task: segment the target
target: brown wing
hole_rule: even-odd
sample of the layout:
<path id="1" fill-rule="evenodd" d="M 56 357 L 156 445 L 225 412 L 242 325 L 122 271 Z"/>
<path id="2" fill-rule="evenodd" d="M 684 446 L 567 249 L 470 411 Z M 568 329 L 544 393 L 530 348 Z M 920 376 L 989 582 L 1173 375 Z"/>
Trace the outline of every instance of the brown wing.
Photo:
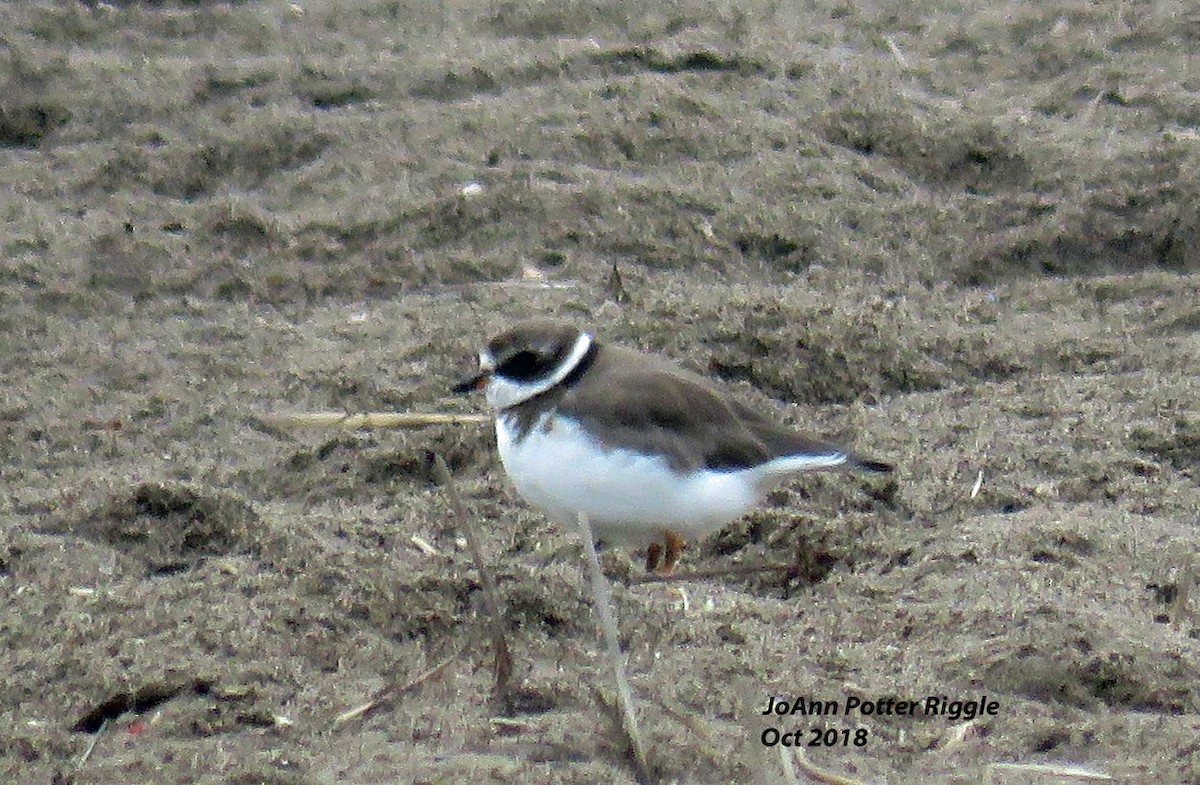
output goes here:
<path id="1" fill-rule="evenodd" d="M 597 356 L 594 367 L 584 381 L 567 391 L 557 403 L 561 412 L 579 420 L 612 447 L 647 453 L 663 453 L 672 467 L 681 470 L 711 469 L 729 471 L 749 468 L 778 457 L 793 455 L 833 456 L 846 454 L 836 446 L 806 438 L 779 426 L 713 388 L 703 380 L 675 366 L 639 354 L 606 346 Z"/>

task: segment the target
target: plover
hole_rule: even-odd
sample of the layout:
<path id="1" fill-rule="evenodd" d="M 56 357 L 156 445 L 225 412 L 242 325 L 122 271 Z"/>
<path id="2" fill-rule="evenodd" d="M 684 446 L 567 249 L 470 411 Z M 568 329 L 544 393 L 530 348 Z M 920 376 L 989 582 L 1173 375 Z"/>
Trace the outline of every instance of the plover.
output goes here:
<path id="1" fill-rule="evenodd" d="M 656 356 L 602 342 L 571 324 L 554 321 L 533 321 L 516 325 L 491 339 L 479 354 L 479 373 L 454 387 L 456 394 L 482 389 L 494 413 L 498 450 L 506 472 L 521 496 L 560 522 L 572 521 L 580 512 L 586 514 L 598 539 L 608 543 L 646 549 L 648 570 L 672 571 L 685 542 L 711 534 L 754 508 L 770 490 L 799 472 L 847 468 L 889 473 L 893 467 L 780 426 L 702 377 Z"/>

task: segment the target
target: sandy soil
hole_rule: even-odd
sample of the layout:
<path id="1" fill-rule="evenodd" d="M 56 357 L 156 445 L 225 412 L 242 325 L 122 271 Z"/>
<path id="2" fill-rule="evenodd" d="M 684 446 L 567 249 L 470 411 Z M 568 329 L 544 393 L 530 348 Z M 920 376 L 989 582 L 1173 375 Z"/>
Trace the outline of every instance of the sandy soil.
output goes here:
<path id="1" fill-rule="evenodd" d="M 505 481 L 485 425 L 402 431 L 278 430 L 260 419 L 277 411 L 473 411 L 480 403 L 446 395 L 487 334 L 525 315 L 559 315 L 721 378 L 743 399 L 900 466 L 896 484 L 846 475 L 807 477 L 685 555 L 686 570 L 785 561 L 796 571 L 669 584 L 617 581 L 614 600 L 653 779 L 665 783 L 786 782 L 785 763 L 759 740 L 764 728 L 867 730 L 866 743 L 809 748 L 814 763 L 868 783 L 1068 783 L 1067 766 L 1124 782 L 1200 783 L 1200 562 L 1200 215 L 1200 12 L 1183 0 L 1067 2 L 555 2 L 368 0 L 237 3 L 11 1 L 0 6 L 0 624 L 0 781 L 18 783 L 578 783 L 634 781 L 593 619 L 579 540 L 522 504 Z M 511 693 L 496 701 L 480 581 L 428 453 L 446 457 L 498 581 L 515 676 Z M 999 702 L 988 716 L 761 717 L 768 699 L 975 699 Z M 335 718 L 389 684 L 403 685 L 443 662 L 442 670 L 363 718 L 337 725 Z"/>

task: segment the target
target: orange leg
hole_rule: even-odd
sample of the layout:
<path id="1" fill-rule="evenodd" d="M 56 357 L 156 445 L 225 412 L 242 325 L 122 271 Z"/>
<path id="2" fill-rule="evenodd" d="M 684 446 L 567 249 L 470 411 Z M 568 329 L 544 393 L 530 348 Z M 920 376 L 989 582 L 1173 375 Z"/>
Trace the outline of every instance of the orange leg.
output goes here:
<path id="1" fill-rule="evenodd" d="M 668 530 L 663 530 L 663 541 L 653 543 L 648 547 L 646 555 L 646 572 L 657 572 L 663 575 L 671 575 L 686 544 L 684 539 L 675 532 Z"/>
<path id="2" fill-rule="evenodd" d="M 674 532 L 669 530 L 664 532 L 665 551 L 662 566 L 660 572 L 666 576 L 672 573 L 685 546 L 685 541 L 681 536 Z"/>

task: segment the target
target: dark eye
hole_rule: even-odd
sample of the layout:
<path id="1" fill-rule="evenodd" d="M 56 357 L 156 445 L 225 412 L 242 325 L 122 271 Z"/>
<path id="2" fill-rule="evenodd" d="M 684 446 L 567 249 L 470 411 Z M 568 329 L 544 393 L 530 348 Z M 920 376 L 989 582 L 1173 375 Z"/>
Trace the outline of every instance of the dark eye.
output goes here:
<path id="1" fill-rule="evenodd" d="M 520 381 L 528 381 L 538 376 L 541 370 L 541 358 L 532 351 L 524 350 L 512 356 L 499 365 L 496 372 L 504 377 Z"/>

